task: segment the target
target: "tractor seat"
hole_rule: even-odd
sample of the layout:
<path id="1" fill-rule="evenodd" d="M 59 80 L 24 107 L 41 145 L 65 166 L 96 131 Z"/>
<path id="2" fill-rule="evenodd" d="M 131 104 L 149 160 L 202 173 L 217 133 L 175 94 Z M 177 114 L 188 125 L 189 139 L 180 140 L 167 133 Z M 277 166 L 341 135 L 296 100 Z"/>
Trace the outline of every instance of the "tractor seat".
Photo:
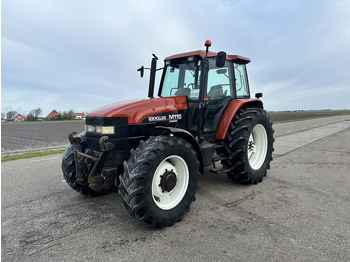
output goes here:
<path id="1" fill-rule="evenodd" d="M 191 89 L 189 88 L 179 88 L 175 93 L 175 95 L 184 95 L 188 97 L 188 98 L 190 97 Z"/>
<path id="2" fill-rule="evenodd" d="M 209 95 L 210 99 L 217 99 L 222 98 L 227 95 L 227 91 L 226 89 L 224 93 L 223 91 L 223 87 L 220 85 L 215 85 L 214 87 L 213 85 L 208 93 L 208 97 Z"/>

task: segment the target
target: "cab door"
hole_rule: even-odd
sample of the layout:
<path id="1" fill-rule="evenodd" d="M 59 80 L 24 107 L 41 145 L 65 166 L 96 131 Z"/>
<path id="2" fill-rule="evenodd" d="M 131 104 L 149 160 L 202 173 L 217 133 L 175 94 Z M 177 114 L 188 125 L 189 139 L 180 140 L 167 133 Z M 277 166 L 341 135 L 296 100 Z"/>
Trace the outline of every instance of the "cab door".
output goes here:
<path id="1" fill-rule="evenodd" d="M 233 75 L 232 62 L 226 60 L 224 67 L 220 68 L 216 67 L 214 59 L 209 59 L 209 66 L 206 97 L 205 96 L 207 110 L 206 108 L 205 121 L 203 131 L 205 133 L 215 133 L 216 131 L 222 116 L 229 102 L 234 98 L 235 94 L 234 89 L 234 85 L 232 79 L 234 79 Z"/>

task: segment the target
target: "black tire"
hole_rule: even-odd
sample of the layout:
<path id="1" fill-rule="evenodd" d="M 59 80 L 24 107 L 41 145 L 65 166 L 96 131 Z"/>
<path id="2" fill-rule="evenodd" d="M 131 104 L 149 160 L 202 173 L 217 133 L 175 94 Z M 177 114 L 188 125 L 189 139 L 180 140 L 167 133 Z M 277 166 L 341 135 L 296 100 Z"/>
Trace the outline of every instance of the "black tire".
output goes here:
<path id="1" fill-rule="evenodd" d="M 224 148 L 223 152 L 226 157 L 221 163 L 225 167 L 229 169 L 228 176 L 236 182 L 244 184 L 256 184 L 262 181 L 263 177 L 267 175 L 267 170 L 270 169 L 270 162 L 272 161 L 273 143 L 274 143 L 272 123 L 269 118 L 265 110 L 257 108 L 249 108 L 245 110 L 241 110 L 235 116 L 231 122 L 224 141 Z"/>
<path id="2" fill-rule="evenodd" d="M 76 191 L 82 194 L 95 197 L 95 196 L 99 196 L 104 194 L 91 189 L 87 186 L 82 185 L 78 183 L 77 184 L 76 169 L 74 154 L 74 149 L 72 145 L 68 144 L 66 149 L 62 157 L 62 162 L 61 167 L 63 172 L 63 176 L 68 185 Z"/>
<path id="3" fill-rule="evenodd" d="M 140 145 L 136 149 L 131 151 L 131 154 L 128 160 L 124 162 L 124 172 L 120 176 L 119 192 L 122 197 L 122 203 L 132 217 L 142 221 L 154 228 L 161 228 L 172 225 L 183 218 L 185 212 L 189 211 L 191 203 L 195 200 L 195 194 L 197 190 L 197 185 L 199 173 L 199 161 L 197 160 L 196 153 L 190 144 L 181 138 L 170 136 L 159 136 L 157 137 L 152 137 L 145 141 L 141 141 Z"/>

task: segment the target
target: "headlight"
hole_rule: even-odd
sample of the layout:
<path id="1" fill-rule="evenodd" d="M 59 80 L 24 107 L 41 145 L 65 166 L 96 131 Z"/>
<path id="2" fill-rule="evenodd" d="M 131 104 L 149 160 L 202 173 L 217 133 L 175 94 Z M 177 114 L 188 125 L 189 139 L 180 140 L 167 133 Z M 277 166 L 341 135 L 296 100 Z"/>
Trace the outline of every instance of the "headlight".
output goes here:
<path id="1" fill-rule="evenodd" d="M 85 125 L 85 131 L 88 132 L 95 132 L 95 127 L 91 125 Z"/>
<path id="2" fill-rule="evenodd" d="M 116 133 L 114 131 L 114 126 L 101 126 L 101 134 L 112 134 Z M 98 132 L 97 130 L 97 126 L 96 128 L 96 132 Z"/>
<path id="3" fill-rule="evenodd" d="M 102 126 L 96 126 L 95 129 L 96 134 L 97 133 L 101 133 L 102 135 Z"/>
<path id="4" fill-rule="evenodd" d="M 87 133 L 88 132 L 94 132 L 102 134 L 112 134 L 116 133 L 114 131 L 114 126 L 98 126 L 86 125 L 85 129 Z"/>

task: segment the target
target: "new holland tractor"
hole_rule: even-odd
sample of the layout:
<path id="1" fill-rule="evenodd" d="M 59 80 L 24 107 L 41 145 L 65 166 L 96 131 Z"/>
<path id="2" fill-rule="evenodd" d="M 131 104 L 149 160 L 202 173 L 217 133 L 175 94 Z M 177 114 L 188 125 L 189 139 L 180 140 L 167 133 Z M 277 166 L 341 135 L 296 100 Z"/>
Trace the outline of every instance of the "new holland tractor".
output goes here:
<path id="1" fill-rule="evenodd" d="M 272 160 L 273 145 L 274 141 L 272 123 L 266 112 L 260 99 L 263 93 L 256 93 L 255 98 L 251 98 L 246 67 L 250 59 L 242 56 L 208 51 L 212 43 L 208 39 L 205 43 L 206 49 L 173 55 L 165 58 L 163 68 L 157 69 L 157 57 L 153 55 L 150 68 L 142 67 L 138 69 L 142 77 L 146 69 L 150 71 L 148 98 L 119 102 L 105 106 L 89 112 L 86 118 L 85 131 L 79 134 L 72 132 L 69 136 L 69 143 L 62 157 L 62 167 L 64 179 L 75 190 L 85 195 L 94 196 L 118 191 L 122 199 L 122 203 L 131 216 L 144 222 L 155 229 L 173 225 L 177 221 L 181 220 L 195 198 L 199 176 L 209 171 L 218 174 L 225 174 L 237 183 L 254 184 L 261 182 L 266 175 Z M 157 70 L 162 70 L 162 74 L 158 95 L 154 96 L 155 75 Z"/>

